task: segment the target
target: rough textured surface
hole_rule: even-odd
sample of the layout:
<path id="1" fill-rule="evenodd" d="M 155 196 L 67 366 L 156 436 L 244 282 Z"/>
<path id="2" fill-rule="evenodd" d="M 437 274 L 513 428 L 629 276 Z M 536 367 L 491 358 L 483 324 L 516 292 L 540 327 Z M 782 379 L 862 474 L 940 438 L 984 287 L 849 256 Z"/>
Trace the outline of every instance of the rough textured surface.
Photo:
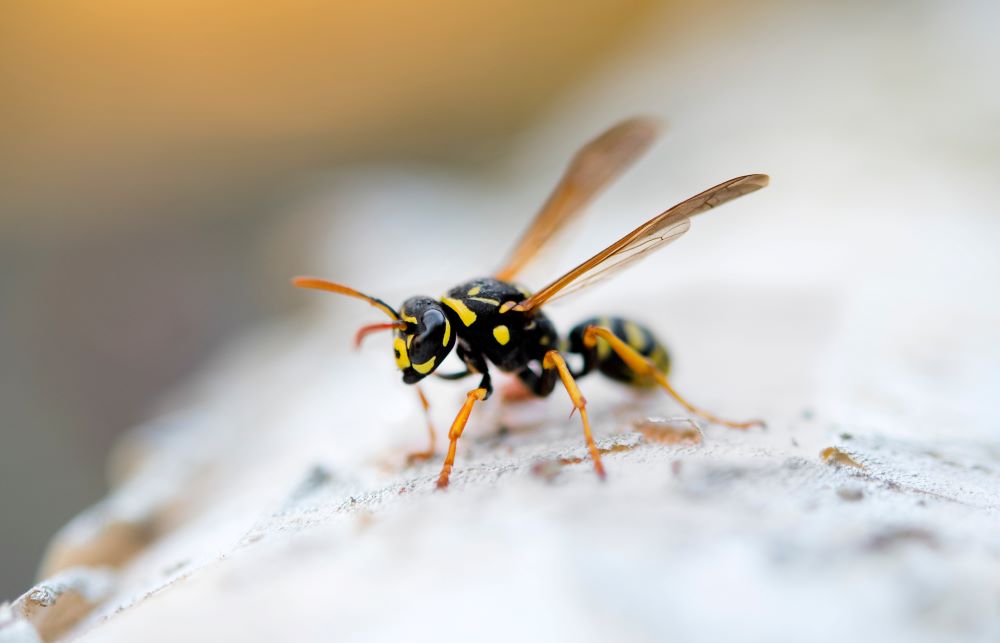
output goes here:
<path id="1" fill-rule="evenodd" d="M 681 640 L 717 640 L 742 631 L 752 640 L 790 640 L 789 623 L 809 626 L 812 640 L 867 639 L 946 640 L 954 636 L 986 640 L 997 633 L 997 601 L 1000 596 L 1000 554 L 996 542 L 1000 453 L 977 443 L 909 440 L 833 433 L 818 419 L 792 418 L 765 432 L 740 433 L 709 427 L 702 445 L 663 446 L 630 431 L 601 433 L 611 480 L 597 483 L 587 461 L 541 469 L 537 465 L 585 456 L 574 422 L 551 417 L 544 428 L 498 434 L 477 430 L 464 446 L 452 489 L 446 495 L 432 491 L 437 463 L 407 472 L 379 462 L 393 453 L 376 433 L 356 440 L 355 453 L 369 452 L 374 461 L 346 462 L 333 446 L 366 422 L 363 413 L 332 413 L 330 435 L 321 441 L 298 421 L 215 445 L 227 456 L 213 467 L 215 480 L 199 488 L 184 522 L 122 571 L 119 593 L 82 625 L 83 640 L 179 640 L 197 633 L 236 640 L 271 640 L 280 636 L 432 640 L 448 622 L 448 638 L 601 640 L 675 635 Z M 602 387 L 590 397 L 598 427 L 625 426 L 662 405 L 651 399 L 621 405 L 614 389 Z M 834 445 L 858 466 L 819 456 L 824 445 Z M 531 416 L 544 409 L 521 409 L 513 412 Z"/>
<path id="2" fill-rule="evenodd" d="M 79 567 L 56 575 L 36 585 L 9 606 L 4 605 L 0 614 L 0 641 L 12 643 L 28 642 L 39 638 L 45 641 L 55 640 L 64 634 L 111 594 L 114 583 L 114 574 L 105 568 L 95 567 Z"/>
<path id="3" fill-rule="evenodd" d="M 358 303 L 305 292 L 316 307 L 244 338 L 167 403 L 161 419 L 137 430 L 116 454 L 119 487 L 109 499 L 57 539 L 49 560 L 75 560 L 61 549 L 101 551 L 100 536 L 112 524 L 142 525 L 152 542 L 119 567 L 114 593 L 73 631 L 80 641 L 212 639 L 380 640 L 995 641 L 1000 637 L 1000 463 L 995 407 L 1000 361 L 1000 302 L 992 294 L 1000 275 L 993 193 L 997 162 L 971 163 L 981 139 L 926 122 L 933 111 L 984 133 L 997 97 L 960 103 L 952 92 L 911 101 L 907 91 L 943 74 L 908 37 L 881 30 L 895 15 L 813 9 L 786 21 L 734 14 L 729 26 L 710 21 L 685 34 L 662 28 L 633 62 L 573 100 L 591 110 L 540 136 L 514 180 L 527 191 L 512 193 L 508 180 L 472 185 L 430 174 L 380 172 L 347 177 L 302 209 L 351 212 L 353 222 L 318 235 L 316 256 L 303 260 L 303 271 L 332 276 L 396 302 L 418 290 L 433 294 L 492 266 L 515 235 L 512 212 L 530 212 L 575 141 L 640 103 L 670 114 L 676 133 L 596 208 L 585 231 L 563 254 L 581 257 L 664 206 L 728 176 L 765 169 L 775 176 L 773 186 L 698 220 L 686 238 L 612 283 L 550 312 L 560 329 L 595 312 L 621 313 L 660 329 L 676 357 L 675 385 L 694 401 L 728 417 L 765 417 L 770 428 L 743 432 L 704 426 L 699 440 L 670 444 L 648 437 L 650 420 L 678 414 L 664 395 L 638 396 L 597 378 L 581 381 L 608 472 L 606 484 L 596 480 L 562 391 L 545 401 L 503 405 L 496 398 L 476 409 L 447 494 L 432 490 L 439 462 L 404 468 L 405 453 L 424 446 L 417 396 L 398 383 L 388 345 L 373 338 L 359 355 L 347 350 L 354 329 L 377 317 Z M 914 70 L 892 69 L 899 93 L 859 108 L 843 97 L 875 95 L 888 51 L 912 57 Z M 446 426 L 463 398 L 463 386 L 433 381 L 429 389 L 437 426 Z M 422 249 L 453 239 L 466 241 L 398 270 L 399 248 Z M 851 32 L 850 45 L 804 46 L 796 34 L 822 34 Z M 685 53 L 667 60 L 703 61 L 691 72 L 655 57 L 667 41 Z M 754 79 L 734 74 L 747 50 L 763 63 Z M 935 9 L 906 14 L 920 25 L 938 24 Z M 853 73 L 814 74 L 830 58 Z M 925 132 L 934 130 L 952 146 L 926 147 Z M 437 226 L 412 226 L 413 216 L 434 213 Z M 718 53 L 707 44 L 725 41 L 734 49 Z"/>

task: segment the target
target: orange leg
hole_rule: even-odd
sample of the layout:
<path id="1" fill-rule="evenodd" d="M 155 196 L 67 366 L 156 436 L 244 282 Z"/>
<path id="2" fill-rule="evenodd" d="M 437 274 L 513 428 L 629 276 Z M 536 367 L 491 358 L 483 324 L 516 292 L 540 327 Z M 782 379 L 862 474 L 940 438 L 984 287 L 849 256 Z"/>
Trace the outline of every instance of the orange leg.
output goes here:
<path id="1" fill-rule="evenodd" d="M 736 422 L 723 419 L 716 416 L 687 402 L 670 384 L 665 374 L 659 371 L 653 363 L 616 336 L 611 330 L 603 327 L 589 326 L 584 333 L 584 344 L 588 347 L 595 347 L 598 337 L 605 339 L 618 356 L 635 372 L 652 378 L 672 397 L 688 411 L 711 422 L 737 429 L 745 429 L 755 426 L 764 426 L 764 422 L 760 420 L 755 420 L 743 422 Z"/>
<path id="2" fill-rule="evenodd" d="M 584 436 L 587 447 L 591 455 L 596 473 L 602 480 L 606 476 L 599 451 L 593 439 L 586 410 L 586 401 L 580 391 L 561 354 L 555 350 L 550 350 L 545 354 L 542 364 L 544 369 L 556 369 L 573 403 L 575 409 L 579 411 L 583 424 Z"/>
<path id="3" fill-rule="evenodd" d="M 443 489 L 448 486 L 450 476 L 454 463 L 456 452 L 457 442 L 465 428 L 475 402 L 484 400 L 487 395 L 487 388 L 480 387 L 468 392 L 467 399 L 453 422 L 448 434 L 449 440 L 449 447 L 437 484 L 437 489 Z"/>
<path id="4" fill-rule="evenodd" d="M 424 411 L 429 435 L 429 444 L 427 450 L 410 453 L 407 457 L 407 464 L 412 464 L 416 462 L 420 462 L 428 459 L 434 455 L 436 443 L 436 432 L 429 411 L 430 406 L 426 396 L 420 387 L 416 385 L 416 389 Z"/>

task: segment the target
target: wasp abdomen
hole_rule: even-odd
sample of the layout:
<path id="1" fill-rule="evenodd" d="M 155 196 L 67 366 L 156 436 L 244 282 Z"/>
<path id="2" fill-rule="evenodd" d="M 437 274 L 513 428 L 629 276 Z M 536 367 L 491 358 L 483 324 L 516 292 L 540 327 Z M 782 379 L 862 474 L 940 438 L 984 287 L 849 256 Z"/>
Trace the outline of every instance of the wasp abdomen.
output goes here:
<path id="1" fill-rule="evenodd" d="M 648 328 L 636 322 L 619 317 L 594 317 L 581 322 L 570 331 L 568 338 L 568 351 L 582 355 L 584 359 L 583 369 L 578 375 L 582 376 L 595 369 L 610 378 L 623 383 L 643 388 L 656 384 L 653 380 L 646 376 L 640 376 L 627 366 L 604 339 L 598 338 L 596 346 L 592 348 L 585 348 L 583 341 L 583 333 L 588 326 L 597 326 L 609 329 L 619 338 L 643 356 L 649 358 L 661 373 L 668 374 L 670 367 L 669 353 L 665 347 Z"/>

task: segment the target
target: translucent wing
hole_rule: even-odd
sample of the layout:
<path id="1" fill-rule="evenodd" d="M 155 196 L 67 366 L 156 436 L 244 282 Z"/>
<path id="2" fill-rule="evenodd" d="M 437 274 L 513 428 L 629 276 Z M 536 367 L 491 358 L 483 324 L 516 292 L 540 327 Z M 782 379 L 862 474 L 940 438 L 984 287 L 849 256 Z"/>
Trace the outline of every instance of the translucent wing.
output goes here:
<path id="1" fill-rule="evenodd" d="M 738 197 L 760 189 L 768 184 L 768 176 L 760 174 L 754 174 L 731 179 L 684 201 L 643 224 L 621 239 L 570 271 L 516 306 L 516 310 L 525 311 L 532 310 L 554 299 L 573 293 L 604 279 L 625 268 L 683 235 L 690 227 L 689 218 Z"/>
<path id="2" fill-rule="evenodd" d="M 629 266 L 645 256 L 682 236 L 690 227 L 690 219 L 681 219 L 665 229 L 652 233 L 629 245 L 600 262 L 589 267 L 579 266 L 574 272 L 568 273 L 560 283 L 554 283 L 515 309 L 528 310 L 572 294 L 606 279 Z"/>
<path id="3" fill-rule="evenodd" d="M 653 118 L 637 117 L 622 121 L 588 143 L 576 153 L 562 177 L 509 256 L 505 265 L 494 275 L 500 280 L 511 281 L 559 231 L 576 218 L 596 195 L 614 180 L 646 150 L 657 136 L 660 127 Z"/>

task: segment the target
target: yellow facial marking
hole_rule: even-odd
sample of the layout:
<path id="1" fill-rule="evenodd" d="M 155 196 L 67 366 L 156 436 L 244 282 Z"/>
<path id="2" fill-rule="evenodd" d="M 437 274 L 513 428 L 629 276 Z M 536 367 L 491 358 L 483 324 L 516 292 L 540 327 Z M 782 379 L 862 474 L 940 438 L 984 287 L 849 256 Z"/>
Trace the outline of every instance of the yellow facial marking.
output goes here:
<path id="1" fill-rule="evenodd" d="M 449 319 L 445 318 L 445 328 L 443 337 L 442 342 L 442 346 L 448 347 L 447 346 L 449 342 L 451 331 Z"/>
<path id="2" fill-rule="evenodd" d="M 401 370 L 405 369 L 410 366 L 410 361 L 408 356 L 406 344 L 402 338 L 398 336 L 394 338 L 394 349 L 397 355 L 396 360 L 397 367 Z"/>
<path id="3" fill-rule="evenodd" d="M 476 321 L 477 315 L 466 306 L 465 303 L 459 300 L 451 298 L 443 298 L 442 302 L 456 312 L 465 326 L 470 326 Z"/>
<path id="4" fill-rule="evenodd" d="M 499 313 L 505 313 L 518 304 L 514 301 L 507 301 L 502 304 L 499 309 Z"/>
<path id="5" fill-rule="evenodd" d="M 432 356 L 427 362 L 420 364 L 413 364 L 412 366 L 414 370 L 421 374 L 425 375 L 430 372 L 434 368 L 436 357 Z"/>
<path id="6" fill-rule="evenodd" d="M 510 339 L 510 335 L 508 327 L 504 325 L 499 325 L 493 328 L 493 334 L 497 342 L 501 345 L 506 345 Z"/>
<path id="7" fill-rule="evenodd" d="M 467 295 L 469 296 L 473 296 L 478 295 L 481 290 L 481 286 L 476 286 L 472 288 L 471 288 L 467 291 Z"/>
<path id="8" fill-rule="evenodd" d="M 628 321 L 624 323 L 625 338 L 627 343 L 633 348 L 641 352 L 646 346 L 646 336 L 638 326 L 632 322 Z"/>
<path id="9" fill-rule="evenodd" d="M 413 316 L 408 315 L 404 313 L 401 314 L 403 320 L 409 323 L 416 324 L 414 325 L 418 324 L 418 320 Z"/>
<path id="10" fill-rule="evenodd" d="M 494 299 L 490 298 L 480 297 L 469 297 L 469 299 L 479 302 L 495 306 L 499 306 L 500 304 L 499 300 Z"/>

